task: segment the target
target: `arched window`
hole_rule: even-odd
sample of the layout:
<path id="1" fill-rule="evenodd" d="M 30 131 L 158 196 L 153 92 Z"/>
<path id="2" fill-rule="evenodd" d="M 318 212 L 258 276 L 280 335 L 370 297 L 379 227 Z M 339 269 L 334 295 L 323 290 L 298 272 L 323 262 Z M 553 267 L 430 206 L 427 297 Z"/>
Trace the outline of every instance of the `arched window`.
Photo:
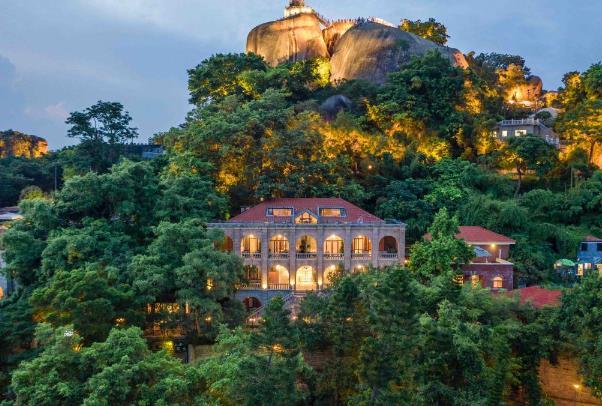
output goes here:
<path id="1" fill-rule="evenodd" d="M 317 242 L 313 237 L 305 235 L 298 239 L 296 245 L 296 250 L 298 254 L 302 254 L 317 253 Z"/>
<path id="2" fill-rule="evenodd" d="M 286 267 L 279 265 L 275 265 L 269 269 L 268 274 L 268 287 L 271 289 L 288 289 L 289 283 L 289 273 Z"/>
<path id="3" fill-rule="evenodd" d="M 503 278 L 499 276 L 493 278 L 493 288 L 495 289 L 499 289 L 503 288 Z"/>
<path id="4" fill-rule="evenodd" d="M 330 235 L 324 242 L 324 254 L 344 254 L 344 242 L 341 237 L 334 235 Z"/>
<path id="5" fill-rule="evenodd" d="M 276 254 L 289 253 L 289 244 L 288 240 L 285 236 L 281 235 L 276 235 L 271 238 L 269 242 L 269 252 Z"/>
<path id="6" fill-rule="evenodd" d="M 241 251 L 244 253 L 260 253 L 261 251 L 261 241 L 257 236 L 253 235 L 247 235 L 249 236 L 245 236 L 241 242 Z"/>
<path id="7" fill-rule="evenodd" d="M 358 236 L 353 239 L 352 253 L 355 254 L 367 254 L 371 253 L 372 248 L 370 239 L 368 237 L 364 236 Z"/>
<path id="8" fill-rule="evenodd" d="M 398 252 L 397 241 L 394 237 L 390 236 L 385 236 L 380 240 L 379 245 L 379 251 L 384 254 L 395 254 Z"/>

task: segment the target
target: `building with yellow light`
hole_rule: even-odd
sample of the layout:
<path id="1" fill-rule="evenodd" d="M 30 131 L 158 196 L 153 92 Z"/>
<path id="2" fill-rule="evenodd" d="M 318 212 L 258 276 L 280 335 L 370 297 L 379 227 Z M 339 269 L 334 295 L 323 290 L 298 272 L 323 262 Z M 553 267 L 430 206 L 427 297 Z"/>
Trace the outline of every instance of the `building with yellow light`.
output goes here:
<path id="1" fill-rule="evenodd" d="M 340 198 L 296 198 L 271 200 L 241 211 L 239 215 L 224 223 L 213 223 L 208 226 L 221 229 L 225 234 L 225 249 L 243 257 L 246 271 L 246 280 L 237 293 L 237 298 L 243 301 L 248 308 L 260 307 L 273 297 L 291 292 L 304 292 L 321 290 L 329 286 L 333 274 L 340 268 L 360 272 L 370 267 L 379 267 L 401 263 L 405 260 L 405 224 L 397 221 L 385 221 Z"/>

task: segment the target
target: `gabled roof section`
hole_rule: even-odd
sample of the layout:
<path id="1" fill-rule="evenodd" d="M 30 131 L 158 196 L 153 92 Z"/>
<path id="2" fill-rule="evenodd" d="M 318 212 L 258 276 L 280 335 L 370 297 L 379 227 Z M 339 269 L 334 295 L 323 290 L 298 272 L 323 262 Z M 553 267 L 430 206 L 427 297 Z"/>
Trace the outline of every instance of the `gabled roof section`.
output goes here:
<path id="1" fill-rule="evenodd" d="M 586 242 L 602 242 L 602 238 L 599 238 L 595 236 L 591 235 L 588 235 L 581 241 Z"/>
<path id="2" fill-rule="evenodd" d="M 454 236 L 458 239 L 464 239 L 467 244 L 476 245 L 487 245 L 491 244 L 510 245 L 514 244 L 517 242 L 510 238 L 479 226 L 459 226 L 459 233 Z M 424 235 L 424 239 L 430 240 L 432 237 L 430 233 Z"/>
<path id="3" fill-rule="evenodd" d="M 267 216 L 267 208 L 292 208 L 294 212 L 290 222 L 296 217 L 304 211 L 308 211 L 317 216 L 320 223 L 384 223 L 383 220 L 352 204 L 340 198 L 283 198 L 268 200 L 250 208 L 229 220 L 230 223 L 265 223 L 286 222 L 284 217 Z M 345 217 L 319 216 L 320 208 L 340 208 L 345 209 Z"/>
<path id="4" fill-rule="evenodd" d="M 510 238 L 479 226 L 460 226 L 459 229 L 460 233 L 456 235 L 456 238 L 465 240 L 469 244 L 492 244 L 511 245 L 516 243 L 516 241 Z"/>

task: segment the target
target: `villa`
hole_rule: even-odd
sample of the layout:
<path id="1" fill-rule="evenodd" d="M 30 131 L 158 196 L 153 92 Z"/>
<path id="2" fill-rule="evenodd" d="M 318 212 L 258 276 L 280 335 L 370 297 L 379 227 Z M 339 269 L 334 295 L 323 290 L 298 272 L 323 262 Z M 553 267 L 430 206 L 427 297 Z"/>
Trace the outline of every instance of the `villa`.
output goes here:
<path id="1" fill-rule="evenodd" d="M 269 200 L 250 208 L 243 208 L 240 214 L 223 223 L 210 223 L 209 227 L 222 229 L 226 236 L 225 249 L 243 257 L 246 273 L 246 280 L 236 295 L 249 309 L 260 307 L 274 296 L 298 292 L 317 291 L 329 286 L 332 274 L 340 268 L 360 272 L 370 266 L 379 267 L 405 262 L 405 224 L 395 221 L 385 221 L 340 198 L 290 198 Z"/>

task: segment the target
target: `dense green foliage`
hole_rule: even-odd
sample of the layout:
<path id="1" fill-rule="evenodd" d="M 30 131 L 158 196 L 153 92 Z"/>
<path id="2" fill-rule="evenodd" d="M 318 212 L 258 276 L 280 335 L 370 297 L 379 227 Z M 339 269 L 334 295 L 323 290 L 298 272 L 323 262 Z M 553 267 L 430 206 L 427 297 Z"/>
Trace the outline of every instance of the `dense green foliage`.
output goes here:
<path id="1" fill-rule="evenodd" d="M 560 310 L 536 310 L 502 294 L 460 286 L 453 280 L 461 265 L 472 257 L 472 249 L 454 238 L 458 225 L 481 225 L 518 241 L 511 253 L 517 284 L 557 283 L 552 264 L 561 257 L 574 257 L 576 245 L 583 235 L 602 233 L 602 173 L 591 165 L 599 137 L 600 64 L 585 72 L 568 74 L 557 100 L 565 110 L 555 125 L 574 143 L 563 157 L 538 137 L 526 136 L 505 143 L 491 138 L 490 131 L 498 119 L 525 116 L 523 108 L 506 103 L 508 90 L 528 82 L 531 73 L 520 56 L 494 54 L 468 55 L 469 70 L 456 69 L 437 53 L 429 53 L 400 68 L 383 87 L 359 81 L 330 84 L 327 62 L 316 59 L 270 68 L 256 55 L 215 55 L 189 71 L 189 88 L 194 108 L 182 125 L 154 137 L 166 150 L 166 156 L 142 163 L 128 158 L 124 144 L 137 134 L 122 104 L 101 102 L 69 117 L 69 135 L 81 140 L 80 144 L 38 160 L 0 159 L 0 200 L 4 205 L 19 202 L 25 219 L 14 223 L 2 238 L 9 276 L 19 283 L 19 291 L 0 303 L 0 391 L 9 404 L 398 404 L 499 404 L 510 398 L 536 406 L 543 401 L 538 382 L 538 363 L 568 342 L 580 361 L 587 384 L 600 393 L 601 362 L 599 306 L 602 284 L 595 274 L 565 295 Z M 291 297 L 267 303 L 261 324 L 254 332 L 241 328 L 245 309 L 231 296 L 244 275 L 241 259 L 221 250 L 223 235 L 205 225 L 210 219 L 226 219 L 242 207 L 273 197 L 340 196 L 384 218 L 406 221 L 412 259 L 407 268 L 393 267 L 354 275 L 342 269 L 327 292 L 309 296 L 291 321 Z M 167 337 L 176 330 L 191 343 L 215 344 L 211 356 L 186 366 L 164 352 L 151 352 L 140 331 L 158 329 Z M 446 28 L 431 20 L 406 23 L 410 31 L 445 44 Z M 335 95 L 345 95 L 352 103 L 335 114 L 325 111 L 322 102 Z M 322 368 L 309 367 L 302 354 L 324 353 Z"/>
<path id="2" fill-rule="evenodd" d="M 441 45 L 445 45 L 449 38 L 447 28 L 442 24 L 438 22 L 433 18 L 430 18 L 426 21 L 419 20 L 413 21 L 406 19 L 402 20 L 400 27 L 402 30 L 413 33 L 421 37 L 439 44 Z"/>

